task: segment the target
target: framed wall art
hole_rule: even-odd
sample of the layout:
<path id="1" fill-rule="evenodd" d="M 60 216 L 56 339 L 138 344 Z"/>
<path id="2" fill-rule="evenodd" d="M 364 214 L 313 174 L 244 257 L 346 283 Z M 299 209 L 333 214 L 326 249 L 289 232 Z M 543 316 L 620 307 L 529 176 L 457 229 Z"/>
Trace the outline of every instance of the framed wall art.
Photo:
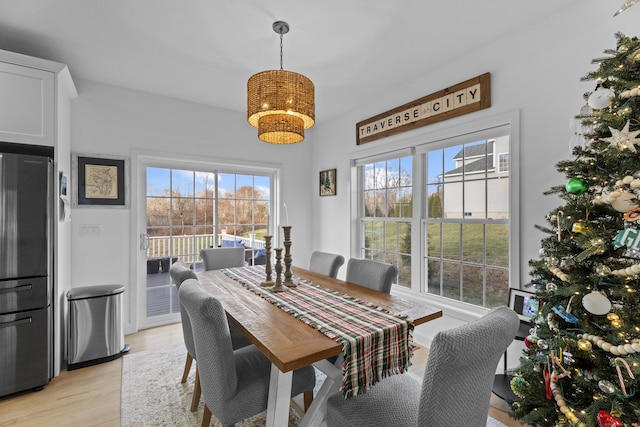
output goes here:
<path id="1" fill-rule="evenodd" d="M 319 176 L 319 196 L 335 196 L 337 193 L 337 182 L 336 169 L 330 169 L 328 170 L 320 171 Z"/>
<path id="2" fill-rule="evenodd" d="M 123 157 L 107 157 L 96 155 L 73 154 L 73 181 L 74 185 L 73 202 L 73 207 L 106 207 L 121 208 L 128 207 L 129 202 L 128 169 L 128 159 Z"/>
<path id="3" fill-rule="evenodd" d="M 536 297 L 535 293 L 513 288 L 509 288 L 509 307 L 513 309 L 518 315 L 522 321 L 531 322 L 531 318 L 536 315 L 540 307 L 540 302 Z"/>

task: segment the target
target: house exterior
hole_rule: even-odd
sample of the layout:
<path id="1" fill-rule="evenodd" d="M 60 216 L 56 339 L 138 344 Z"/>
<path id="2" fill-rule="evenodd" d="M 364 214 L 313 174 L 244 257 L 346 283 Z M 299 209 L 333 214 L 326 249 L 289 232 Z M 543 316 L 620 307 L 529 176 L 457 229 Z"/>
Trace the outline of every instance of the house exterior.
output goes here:
<path id="1" fill-rule="evenodd" d="M 472 144 L 467 144 L 452 158 L 455 162 L 455 168 L 447 171 L 440 176 L 442 182 L 441 196 L 443 200 L 443 212 L 444 218 L 483 218 L 505 219 L 509 217 L 509 136 L 504 136 Z M 487 195 L 485 201 L 485 186 L 487 186 Z"/>

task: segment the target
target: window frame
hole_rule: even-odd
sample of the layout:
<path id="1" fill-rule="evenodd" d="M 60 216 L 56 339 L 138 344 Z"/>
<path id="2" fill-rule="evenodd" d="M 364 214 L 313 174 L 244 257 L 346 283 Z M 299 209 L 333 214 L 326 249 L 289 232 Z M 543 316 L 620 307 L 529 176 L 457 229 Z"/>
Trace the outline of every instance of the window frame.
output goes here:
<path id="1" fill-rule="evenodd" d="M 251 226 L 252 230 L 265 223 L 255 223 L 254 209 L 257 202 L 265 202 L 269 206 L 268 215 L 271 210 L 273 187 L 273 174 L 259 171 L 247 171 L 237 172 L 233 171 L 209 170 L 203 171 L 202 168 L 165 166 L 145 165 L 145 169 L 152 168 L 169 172 L 169 182 L 170 190 L 169 195 L 155 195 L 146 194 L 146 199 L 166 200 L 169 208 L 169 222 L 165 225 L 158 225 L 154 226 L 147 224 L 146 230 L 167 230 L 167 237 L 176 238 L 184 236 L 173 231 L 185 226 L 174 223 L 174 208 L 180 200 L 192 205 L 192 217 L 190 223 L 187 227 L 193 229 L 193 236 L 200 234 L 196 231 L 202 227 L 212 227 L 213 245 L 225 236 L 232 236 L 234 240 L 239 236 L 237 228 Z M 206 224 L 198 224 L 196 203 L 204 198 L 197 195 L 197 176 L 201 173 L 206 173 L 211 175 L 212 196 L 208 199 L 212 202 L 211 222 Z M 260 199 L 253 196 L 249 198 L 237 197 L 237 190 L 242 186 L 237 183 L 238 176 L 251 177 L 251 185 L 254 189 L 256 185 L 256 178 L 265 178 L 269 180 L 269 193 L 267 199 Z M 183 196 L 177 196 L 175 191 L 179 191 L 179 187 L 173 187 L 176 181 L 175 176 L 185 172 L 193 175 L 193 179 L 189 178 L 190 183 L 192 188 Z M 245 224 L 238 222 L 237 211 L 239 202 L 250 202 L 252 207 L 252 221 Z M 221 197 L 220 175 L 233 176 L 234 180 L 232 185 L 235 190 L 232 197 Z M 234 212 L 232 223 L 222 223 L 220 217 L 219 210 L 222 203 L 233 204 Z M 198 262 L 201 247 L 194 246 L 190 248 L 191 253 L 181 255 L 193 258 L 187 262 Z M 226 233 L 227 226 L 233 230 L 230 234 Z M 173 251 L 172 243 L 168 250 Z"/>
<path id="2" fill-rule="evenodd" d="M 350 153 L 349 158 L 351 168 L 350 209 L 351 216 L 350 239 L 351 256 L 360 257 L 359 249 L 364 238 L 359 219 L 360 212 L 364 212 L 360 195 L 363 187 L 362 176 L 359 172 L 360 166 L 378 160 L 403 157 L 408 153 L 414 154 L 413 179 L 412 265 L 412 282 L 410 288 L 394 285 L 392 292 L 418 300 L 422 299 L 432 305 L 445 309 L 464 320 L 472 320 L 488 310 L 476 305 L 424 292 L 426 269 L 423 261 L 426 250 L 423 240 L 426 214 L 425 209 L 426 186 L 425 165 L 417 165 L 415 158 L 424 158 L 421 153 L 432 149 L 437 145 L 442 145 L 453 139 L 468 142 L 491 139 L 497 128 L 505 128 L 510 137 L 509 162 L 510 175 L 509 184 L 509 284 L 509 288 L 519 288 L 520 278 L 519 245 L 518 239 L 519 227 L 519 164 L 519 134 L 520 121 L 518 109 L 504 113 L 468 121 L 456 120 L 458 124 L 446 127 L 442 124 L 433 126 L 433 130 L 427 126 L 411 132 L 411 136 L 396 135 L 387 139 L 385 144 L 377 147 L 366 148 Z"/>
<path id="3" fill-rule="evenodd" d="M 393 224 L 397 227 L 400 224 L 408 224 L 411 230 L 411 236 L 412 248 L 408 256 L 413 256 L 414 226 L 414 206 L 415 202 L 413 200 L 415 187 L 414 182 L 415 175 L 413 171 L 415 168 L 415 153 L 413 149 L 409 151 L 402 151 L 403 155 L 387 157 L 389 156 L 378 157 L 373 160 L 360 165 L 358 173 L 362 186 L 362 190 L 358 193 L 363 196 L 365 192 L 364 185 L 365 173 L 364 166 L 377 163 L 386 162 L 390 160 L 398 160 L 408 158 L 411 162 L 412 215 L 409 217 L 387 216 L 366 216 L 365 201 L 365 197 L 359 197 L 360 206 L 359 209 L 360 215 L 357 221 L 360 229 L 359 233 L 363 236 L 358 249 L 357 258 L 364 258 L 393 263 L 398 269 L 398 275 L 402 278 L 402 273 L 399 262 L 389 262 L 389 255 L 397 259 L 403 255 L 399 248 L 395 251 L 390 251 L 384 250 L 384 260 L 377 256 L 370 257 L 366 257 L 367 248 L 365 247 L 366 237 L 366 233 L 365 229 L 367 223 L 383 222 L 386 231 L 387 224 Z M 388 192 L 390 188 L 385 185 L 384 190 Z M 409 275 L 413 278 L 413 267 Z M 388 172 L 388 164 L 386 164 L 387 170 Z"/>
<path id="4" fill-rule="evenodd" d="M 486 170 L 479 172 L 472 172 L 466 178 L 463 172 L 460 179 L 450 183 L 454 185 L 458 183 L 464 188 L 470 183 L 481 181 L 485 184 L 484 203 L 484 217 L 473 217 L 467 216 L 466 208 L 467 196 L 464 189 L 462 194 L 464 210 L 461 215 L 449 218 L 429 218 L 427 212 L 423 212 L 421 223 L 423 250 L 420 254 L 421 258 L 422 278 L 420 285 L 420 292 L 427 294 L 427 272 L 426 266 L 429 259 L 442 261 L 459 265 L 461 274 L 468 268 L 480 268 L 483 274 L 482 287 L 482 301 L 481 305 L 453 299 L 442 295 L 443 290 L 440 282 L 441 294 L 429 294 L 440 298 L 444 298 L 466 304 L 483 307 L 487 304 L 487 287 L 486 272 L 493 270 L 505 271 L 504 267 L 487 264 L 486 257 L 487 253 L 486 240 L 483 240 L 482 261 L 470 261 L 464 259 L 462 251 L 464 247 L 462 243 L 465 239 L 464 229 L 468 226 L 483 226 L 483 239 L 486 239 L 486 226 L 505 224 L 509 227 L 509 246 L 512 245 L 510 222 L 511 210 L 508 219 L 487 217 L 489 208 L 488 184 L 497 178 L 488 176 L 496 173 L 495 168 L 496 155 L 491 151 L 486 150 L 481 157 L 490 155 L 493 159 L 493 163 L 486 166 Z M 471 144 L 483 141 L 487 144 L 491 143 L 495 144 L 498 139 L 504 136 L 508 136 L 510 141 L 509 129 L 505 126 L 501 126 L 465 135 L 447 138 L 433 144 L 428 143 L 420 146 L 416 151 L 420 155 L 421 167 L 428 172 L 427 153 L 452 148 L 465 150 Z M 438 224 L 442 227 L 451 224 L 460 226 L 460 249 L 459 259 L 442 256 L 438 257 L 428 257 L 426 245 L 424 237 L 430 224 Z M 466 290 L 471 289 L 463 286 L 463 276 L 460 277 L 459 291 L 463 299 Z M 428 198 L 428 183 L 426 178 L 421 184 L 425 186 L 421 189 Z M 509 266 L 505 269 L 509 272 L 512 265 L 511 259 L 509 259 Z M 512 198 L 511 183 L 508 197 Z M 512 282 L 510 274 L 508 288 L 511 287 Z M 444 206 L 447 205 L 445 196 Z M 478 179 L 481 173 L 483 178 Z M 426 211 L 427 204 L 426 202 L 424 207 Z M 513 204 L 509 203 L 510 209 Z"/>
<path id="5" fill-rule="evenodd" d="M 131 228 L 136 233 L 131 233 L 130 244 L 132 253 L 137 254 L 135 266 L 132 270 L 132 283 L 146 283 L 146 250 L 140 249 L 144 242 L 144 231 L 146 227 L 146 208 L 142 208 L 146 202 L 146 167 L 180 169 L 191 169 L 204 172 L 270 176 L 271 188 L 269 211 L 269 225 L 271 230 L 275 230 L 275 225 L 279 223 L 279 219 L 282 215 L 280 196 L 280 184 L 282 164 L 265 162 L 257 165 L 240 161 L 222 161 L 218 159 L 177 154 L 171 156 L 164 153 L 160 154 L 144 150 L 132 150 L 132 176 L 135 176 L 136 184 L 132 188 L 132 196 L 138 201 L 132 205 L 132 219 Z M 131 298 L 132 322 L 131 326 L 134 330 L 163 325 L 179 320 L 179 314 L 173 314 L 148 318 L 144 314 L 146 303 L 146 286 L 137 286 Z M 273 246 L 280 244 L 278 233 L 274 233 Z"/>

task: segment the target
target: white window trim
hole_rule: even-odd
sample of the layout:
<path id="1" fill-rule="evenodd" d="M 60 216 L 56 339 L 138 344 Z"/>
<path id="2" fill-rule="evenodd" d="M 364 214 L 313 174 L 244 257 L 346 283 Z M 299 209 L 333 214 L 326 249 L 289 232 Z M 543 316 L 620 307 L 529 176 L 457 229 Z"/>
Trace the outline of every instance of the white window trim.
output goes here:
<path id="1" fill-rule="evenodd" d="M 432 132 L 427 126 L 411 132 L 411 137 L 400 135 L 389 137 L 384 145 L 359 150 L 349 154 L 350 172 L 350 252 L 352 257 L 359 257 L 360 239 L 359 213 L 362 208 L 358 190 L 362 187 L 361 177 L 358 173 L 358 166 L 380 160 L 405 156 L 409 153 L 416 154 L 430 150 L 447 140 L 455 139 L 460 142 L 465 142 L 465 136 L 470 143 L 482 139 L 490 139 L 494 134 L 495 128 L 507 127 L 510 138 L 510 171 L 518 171 L 520 138 L 520 110 L 513 110 L 508 112 L 486 117 L 449 127 L 440 127 Z M 421 292 L 425 271 L 422 262 L 412 262 L 412 284 L 411 289 L 394 285 L 391 292 L 395 294 L 409 296 L 414 299 L 423 301 L 444 311 L 445 315 L 449 315 L 469 322 L 488 310 L 470 304 Z M 519 173 L 511 173 L 510 178 L 509 262 L 509 286 L 519 288 L 520 274 L 520 259 L 519 236 L 520 223 L 519 202 Z M 412 254 L 422 255 L 425 249 L 422 242 L 423 228 L 421 221 L 423 214 L 423 196 L 421 191 L 414 191 L 412 231 Z M 424 166 L 417 167 L 414 161 L 413 174 L 413 184 L 424 182 Z"/>

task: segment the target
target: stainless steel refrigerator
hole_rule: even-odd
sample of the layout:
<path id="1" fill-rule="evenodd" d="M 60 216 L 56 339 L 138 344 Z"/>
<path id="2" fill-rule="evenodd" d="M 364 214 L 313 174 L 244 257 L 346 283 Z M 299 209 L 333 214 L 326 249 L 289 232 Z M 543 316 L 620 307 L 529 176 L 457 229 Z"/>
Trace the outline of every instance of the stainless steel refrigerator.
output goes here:
<path id="1" fill-rule="evenodd" d="M 0 143 L 0 397 L 28 390 L 41 388 L 51 380 L 53 369 L 52 346 L 53 337 L 52 326 L 52 189 L 52 148 Z"/>

